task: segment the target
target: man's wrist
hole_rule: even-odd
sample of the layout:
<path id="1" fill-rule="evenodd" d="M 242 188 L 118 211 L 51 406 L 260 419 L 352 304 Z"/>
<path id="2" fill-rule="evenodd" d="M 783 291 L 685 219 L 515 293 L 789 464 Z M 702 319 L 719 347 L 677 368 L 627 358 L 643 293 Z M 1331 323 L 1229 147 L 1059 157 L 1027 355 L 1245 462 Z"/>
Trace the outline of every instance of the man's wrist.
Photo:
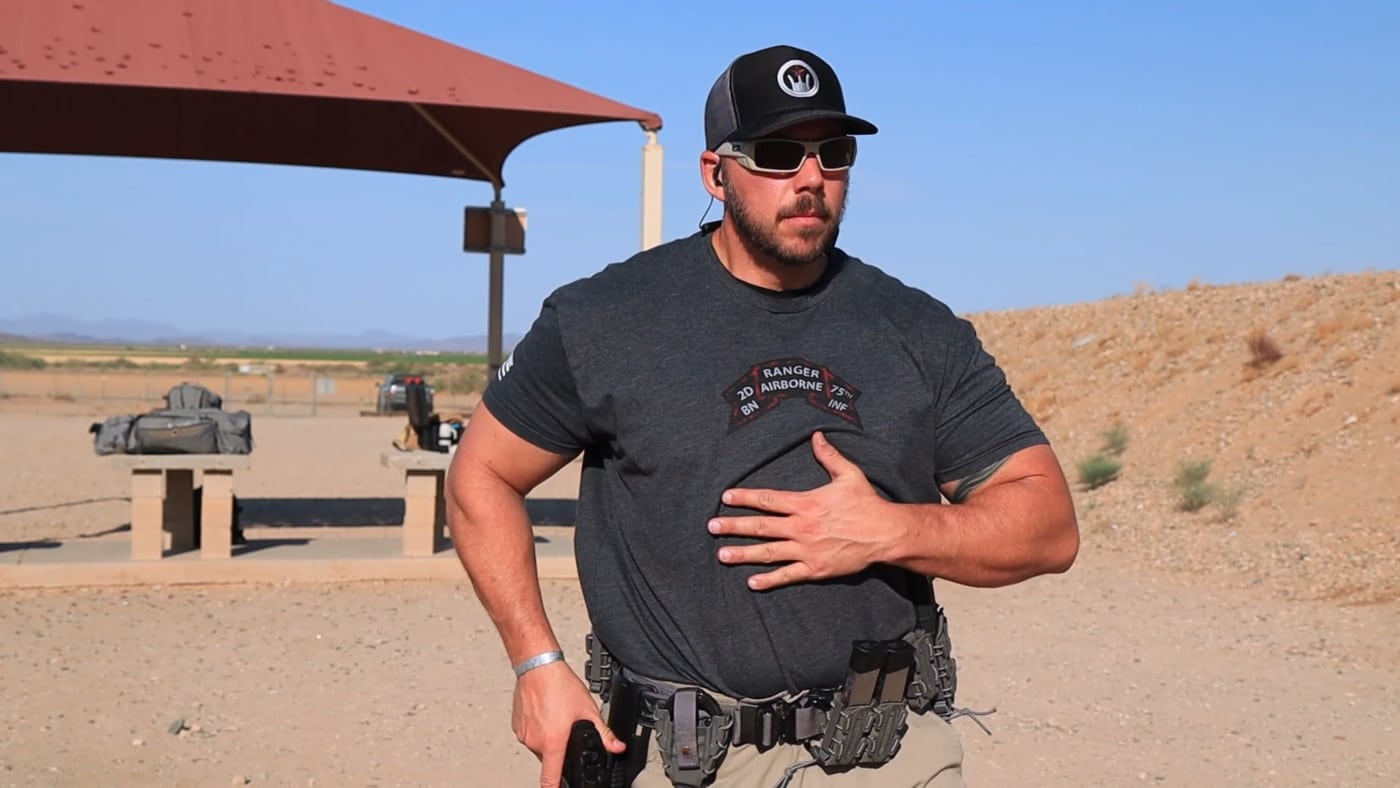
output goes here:
<path id="1" fill-rule="evenodd" d="M 513 672 L 517 678 L 534 669 L 554 662 L 563 661 L 564 656 L 561 650 L 551 650 L 533 656 L 514 665 Z"/>
<path id="2" fill-rule="evenodd" d="M 920 558 L 928 545 L 927 532 L 930 527 L 930 519 L 940 513 L 930 507 L 942 505 L 908 504 L 886 502 L 879 521 L 886 524 L 889 529 L 887 537 L 879 547 L 877 560 L 883 563 L 909 568 L 905 565 Z"/>

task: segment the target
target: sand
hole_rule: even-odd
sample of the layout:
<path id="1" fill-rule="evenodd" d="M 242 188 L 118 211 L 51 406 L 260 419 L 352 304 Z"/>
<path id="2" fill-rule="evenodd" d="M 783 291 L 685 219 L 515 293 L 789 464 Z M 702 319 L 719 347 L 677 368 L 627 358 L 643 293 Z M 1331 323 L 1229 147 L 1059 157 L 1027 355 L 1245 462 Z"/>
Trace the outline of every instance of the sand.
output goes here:
<path id="1" fill-rule="evenodd" d="M 496 635 L 464 577 L 460 581 L 9 591 L 0 610 L 0 661 L 6 690 L 0 718 L 0 784 L 9 785 L 530 785 L 537 775 L 534 758 L 515 742 L 508 725 L 512 680 Z M 1073 571 L 1002 590 L 971 590 L 945 584 L 939 591 L 952 616 L 964 704 L 1000 709 L 988 722 L 992 736 L 961 720 L 971 785 L 1393 785 L 1400 775 L 1400 642 L 1395 605 L 1346 606 L 1289 600 L 1125 569 L 1089 537 Z M 0 544 L 105 531 L 122 538 L 125 478 L 91 457 L 81 418 L 2 413 L 1 511 L 98 498 L 95 502 L 0 516 Z M 239 480 L 239 495 L 391 500 L 399 492 L 397 475 L 377 465 L 377 450 L 395 428 L 385 420 L 325 417 L 260 419 L 255 469 Z M 544 591 L 557 630 L 579 670 L 586 619 L 574 581 L 546 581 Z"/>

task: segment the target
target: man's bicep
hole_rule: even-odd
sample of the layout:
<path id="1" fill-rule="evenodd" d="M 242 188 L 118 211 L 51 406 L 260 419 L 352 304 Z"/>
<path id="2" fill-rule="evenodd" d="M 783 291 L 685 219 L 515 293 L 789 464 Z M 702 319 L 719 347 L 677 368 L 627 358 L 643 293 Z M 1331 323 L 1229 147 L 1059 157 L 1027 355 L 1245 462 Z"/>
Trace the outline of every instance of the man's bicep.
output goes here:
<path id="1" fill-rule="evenodd" d="M 565 466 L 576 454 L 562 454 L 545 449 L 514 433 L 495 417 L 484 402 L 477 407 L 469 421 L 451 464 L 450 477 L 468 480 L 501 480 L 523 496 Z"/>
<path id="2" fill-rule="evenodd" d="M 1001 484 L 1039 477 L 1051 482 L 1056 486 L 1067 487 L 1059 461 L 1049 445 L 1041 444 L 1021 449 L 961 478 L 940 484 L 940 489 L 951 504 L 963 503 L 985 489 Z"/>

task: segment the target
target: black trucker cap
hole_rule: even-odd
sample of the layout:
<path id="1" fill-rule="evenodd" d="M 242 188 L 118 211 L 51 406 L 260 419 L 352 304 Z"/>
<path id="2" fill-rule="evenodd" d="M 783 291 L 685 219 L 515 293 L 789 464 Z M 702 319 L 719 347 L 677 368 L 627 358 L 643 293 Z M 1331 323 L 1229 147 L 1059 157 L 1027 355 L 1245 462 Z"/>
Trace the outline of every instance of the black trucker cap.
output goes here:
<path id="1" fill-rule="evenodd" d="M 782 44 L 746 54 L 735 59 L 713 85 L 706 102 L 705 127 L 707 150 L 714 150 L 725 141 L 754 139 L 799 122 L 818 119 L 837 119 L 844 123 L 849 134 L 875 134 L 878 128 L 870 122 L 847 114 L 841 86 L 832 67 L 814 53 Z"/>

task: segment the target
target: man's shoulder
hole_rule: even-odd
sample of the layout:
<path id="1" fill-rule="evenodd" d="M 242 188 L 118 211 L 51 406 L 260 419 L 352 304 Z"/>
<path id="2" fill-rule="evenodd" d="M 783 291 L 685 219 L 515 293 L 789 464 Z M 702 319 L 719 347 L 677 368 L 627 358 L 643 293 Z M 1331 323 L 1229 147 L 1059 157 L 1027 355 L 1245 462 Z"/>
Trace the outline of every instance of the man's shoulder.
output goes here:
<path id="1" fill-rule="evenodd" d="M 922 289 L 908 284 L 879 267 L 842 251 L 845 266 L 850 274 L 852 280 L 858 283 L 867 297 L 874 300 L 880 312 L 899 322 L 917 321 L 942 326 L 961 321 L 947 304 Z"/>
<path id="2" fill-rule="evenodd" d="M 699 267 L 692 263 L 703 254 L 705 240 L 698 236 L 689 236 L 641 251 L 622 261 L 610 263 L 594 274 L 562 286 L 550 296 L 556 307 L 575 309 L 588 309 L 653 300 L 659 293 L 673 290 L 677 281 L 694 272 Z"/>

